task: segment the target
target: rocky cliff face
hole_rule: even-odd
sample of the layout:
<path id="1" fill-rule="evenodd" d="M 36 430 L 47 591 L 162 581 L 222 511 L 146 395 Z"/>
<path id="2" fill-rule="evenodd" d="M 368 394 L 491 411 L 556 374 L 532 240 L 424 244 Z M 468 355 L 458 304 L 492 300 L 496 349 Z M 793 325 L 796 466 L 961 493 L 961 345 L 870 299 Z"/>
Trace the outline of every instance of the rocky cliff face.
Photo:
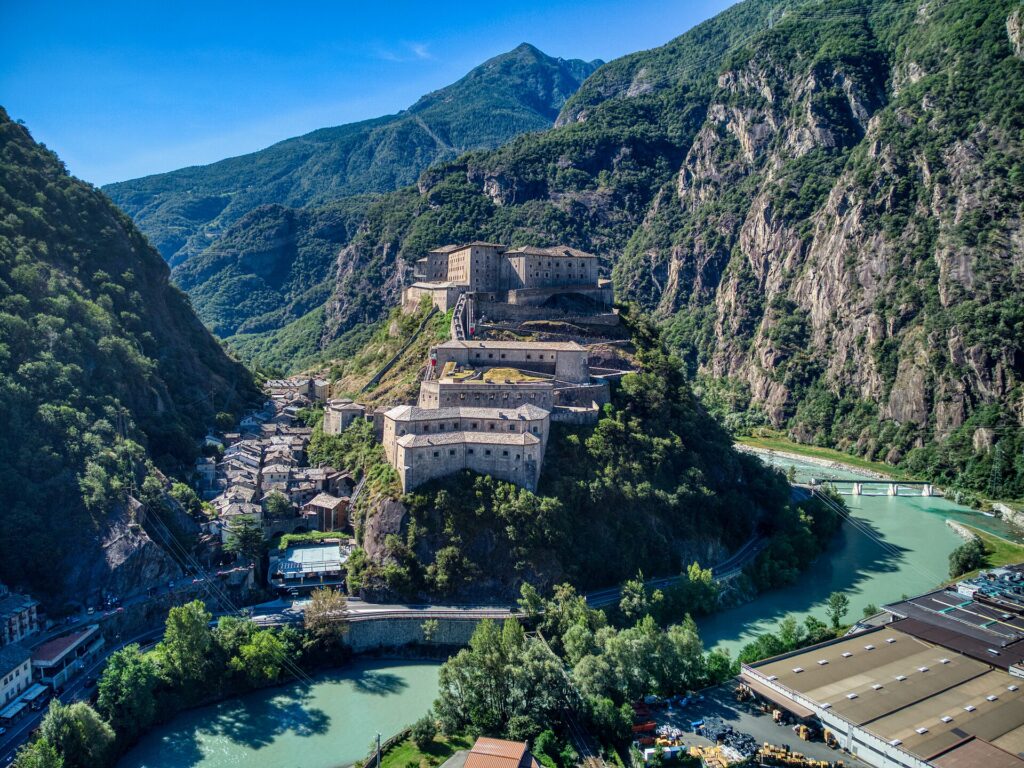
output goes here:
<path id="1" fill-rule="evenodd" d="M 374 309 L 366 289 L 392 301 L 411 261 L 429 246 L 478 237 L 529 245 L 560 241 L 599 253 L 622 299 L 637 301 L 667 321 L 670 337 L 698 376 L 729 392 L 729 409 L 741 411 L 738 422 L 782 427 L 798 439 L 832 445 L 891 461 L 990 493 L 1024 493 L 1024 469 L 1019 464 L 1024 360 L 1021 200 L 1024 195 L 1022 12 L 1019 0 L 986 3 L 852 0 L 826 4 L 795 2 L 777 6 L 747 0 L 659 49 L 626 57 L 603 67 L 568 101 L 553 131 L 522 137 L 493 152 L 472 154 L 423 174 L 417 187 L 387 198 L 340 259 L 322 344 Z M 985 427 L 997 438 L 975 453 L 973 432 Z"/>

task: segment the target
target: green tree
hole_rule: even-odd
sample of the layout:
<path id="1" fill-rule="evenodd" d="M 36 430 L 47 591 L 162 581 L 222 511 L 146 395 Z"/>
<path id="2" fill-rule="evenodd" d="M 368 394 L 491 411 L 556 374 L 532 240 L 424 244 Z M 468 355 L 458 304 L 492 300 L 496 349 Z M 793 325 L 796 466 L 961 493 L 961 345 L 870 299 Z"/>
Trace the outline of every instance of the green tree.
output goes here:
<path id="1" fill-rule="evenodd" d="M 245 562 L 255 564 L 257 571 L 257 581 L 259 576 L 259 566 L 264 548 L 264 539 L 261 525 L 253 515 L 240 515 L 230 522 L 225 548 L 239 557 Z"/>
<path id="2" fill-rule="evenodd" d="M 236 425 L 236 420 L 232 414 L 225 412 L 218 412 L 215 416 L 215 427 L 222 432 L 226 432 L 232 430 Z"/>
<path id="3" fill-rule="evenodd" d="M 877 605 L 873 603 L 869 603 L 862 609 L 863 618 L 868 618 L 880 612 Z"/>
<path id="4" fill-rule="evenodd" d="M 181 606 L 173 607 L 169 610 L 163 640 L 155 647 L 155 654 L 170 685 L 190 691 L 199 691 L 211 667 L 211 649 L 214 643 L 213 635 L 209 626 L 212 616 L 201 601 L 196 600 Z"/>
<path id="5" fill-rule="evenodd" d="M 53 746 L 62 757 L 66 768 L 101 768 L 109 764 L 113 756 L 115 733 L 109 724 L 86 702 L 76 702 L 66 706 L 56 699 L 52 700 L 40 727 L 40 737 Z"/>
<path id="6" fill-rule="evenodd" d="M 257 628 L 256 624 L 249 618 L 227 615 L 218 619 L 217 625 L 213 630 L 214 641 L 222 650 L 224 658 L 230 659 L 238 655 L 241 647 L 250 641 Z"/>
<path id="7" fill-rule="evenodd" d="M 429 643 L 433 641 L 439 630 L 439 622 L 435 619 L 428 619 L 423 622 L 421 626 L 423 638 L 424 642 Z"/>
<path id="8" fill-rule="evenodd" d="M 12 768 L 64 768 L 65 763 L 55 747 L 46 738 L 40 738 L 20 748 L 12 764 Z"/>
<path id="9" fill-rule="evenodd" d="M 979 537 L 973 537 L 956 548 L 949 554 L 949 570 L 950 578 L 957 578 L 968 572 L 984 567 L 986 563 L 986 555 L 983 543 Z"/>
<path id="10" fill-rule="evenodd" d="M 326 587 L 313 590 L 310 595 L 310 600 L 304 612 L 304 624 L 308 638 L 323 650 L 341 647 L 348 629 L 347 612 L 347 600 L 342 592 Z"/>
<path id="11" fill-rule="evenodd" d="M 830 594 L 827 602 L 826 613 L 830 621 L 832 629 L 838 632 L 841 627 L 842 621 L 849 609 L 849 599 L 844 593 L 836 591 Z"/>
<path id="12" fill-rule="evenodd" d="M 159 676 L 159 669 L 152 658 L 141 652 L 138 644 L 131 644 L 111 655 L 105 666 L 98 686 L 97 709 L 126 743 L 130 743 L 156 721 L 157 703 L 155 691 Z"/>
<path id="13" fill-rule="evenodd" d="M 280 676 L 283 665 L 289 651 L 273 629 L 262 629 L 254 632 L 250 638 L 240 646 L 237 656 L 230 659 L 229 665 L 234 671 L 244 673 L 252 684 L 275 683 Z"/>
<path id="14" fill-rule="evenodd" d="M 619 605 L 619 611 L 627 622 L 631 624 L 646 616 L 651 615 L 655 608 L 657 602 L 645 583 L 642 571 L 638 571 L 634 578 L 626 581 L 623 585 Z"/>
<path id="15" fill-rule="evenodd" d="M 519 608 L 529 620 L 533 620 L 537 618 L 543 609 L 543 600 L 535 587 L 528 582 L 524 581 L 520 588 L 520 597 L 518 601 Z"/>
<path id="16" fill-rule="evenodd" d="M 446 662 L 440 672 L 439 696 L 435 704 L 435 711 L 442 726 L 447 733 L 469 728 L 496 734 L 521 733 L 528 728 L 528 722 L 542 724 L 565 703 L 567 693 L 561 662 L 547 650 L 539 640 L 526 638 L 523 628 L 516 620 L 509 620 L 500 625 L 485 619 L 476 628 L 468 646 Z"/>
<path id="17" fill-rule="evenodd" d="M 437 734 L 437 726 L 435 718 L 432 713 L 428 713 L 415 722 L 411 728 L 410 732 L 410 736 L 419 750 L 425 751 L 433 742 Z"/>
<path id="18" fill-rule="evenodd" d="M 294 509 L 290 501 L 282 492 L 274 490 L 268 495 L 264 502 L 264 510 L 268 517 L 272 519 L 283 519 L 292 517 L 294 513 Z"/>

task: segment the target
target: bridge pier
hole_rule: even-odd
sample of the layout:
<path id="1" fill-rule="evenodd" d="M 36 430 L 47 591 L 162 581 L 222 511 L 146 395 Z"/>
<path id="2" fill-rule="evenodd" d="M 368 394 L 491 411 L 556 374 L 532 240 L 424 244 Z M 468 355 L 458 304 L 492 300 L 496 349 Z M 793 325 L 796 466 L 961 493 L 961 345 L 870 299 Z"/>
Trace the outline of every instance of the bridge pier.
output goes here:
<path id="1" fill-rule="evenodd" d="M 863 491 L 862 483 L 858 482 L 854 482 L 852 486 L 852 496 L 861 496 Z"/>
<path id="2" fill-rule="evenodd" d="M 898 496 L 898 485 L 895 483 L 890 483 L 888 486 L 888 496 Z"/>
<path id="3" fill-rule="evenodd" d="M 922 487 L 922 497 L 929 497 L 933 495 L 933 490 L 931 484 L 924 484 Z"/>

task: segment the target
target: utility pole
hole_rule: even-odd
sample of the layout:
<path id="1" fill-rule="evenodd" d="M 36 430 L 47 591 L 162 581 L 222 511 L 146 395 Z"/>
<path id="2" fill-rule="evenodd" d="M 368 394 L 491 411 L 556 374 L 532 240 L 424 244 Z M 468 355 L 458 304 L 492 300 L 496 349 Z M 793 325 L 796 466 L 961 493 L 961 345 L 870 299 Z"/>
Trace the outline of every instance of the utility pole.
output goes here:
<path id="1" fill-rule="evenodd" d="M 381 734 L 377 732 L 376 740 L 377 738 L 376 761 L 376 768 L 380 768 L 381 762 Z"/>

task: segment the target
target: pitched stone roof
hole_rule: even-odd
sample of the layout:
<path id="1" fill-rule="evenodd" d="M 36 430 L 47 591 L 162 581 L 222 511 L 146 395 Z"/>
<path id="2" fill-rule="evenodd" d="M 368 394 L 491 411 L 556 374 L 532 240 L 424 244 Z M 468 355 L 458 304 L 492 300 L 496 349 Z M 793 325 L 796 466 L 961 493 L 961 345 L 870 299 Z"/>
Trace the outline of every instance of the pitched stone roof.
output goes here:
<path id="1" fill-rule="evenodd" d="M 0 648 L 0 679 L 20 666 L 27 660 L 31 658 L 32 653 L 23 646 L 17 643 L 11 643 Z"/>
<path id="2" fill-rule="evenodd" d="M 388 411 L 384 417 L 397 421 L 429 421 L 459 418 L 469 418 L 511 420 L 541 420 L 549 416 L 549 412 L 533 404 L 526 404 L 513 409 L 505 408 L 464 407 L 457 406 L 437 408 L 425 408 L 410 405 L 398 406 Z"/>
<path id="3" fill-rule="evenodd" d="M 344 503 L 345 499 L 325 493 L 320 493 L 303 506 L 313 506 L 331 509 L 336 509 Z"/>
<path id="4" fill-rule="evenodd" d="M 456 432 L 421 434 L 408 434 L 400 437 L 396 443 L 404 448 L 421 448 L 425 447 L 463 444 L 468 445 L 516 445 L 521 446 L 536 445 L 540 443 L 539 437 L 529 433 L 487 432 L 454 431 Z"/>
<path id="5" fill-rule="evenodd" d="M 534 342 L 489 340 L 485 341 L 475 340 L 464 341 L 458 340 L 451 340 L 435 345 L 436 349 L 461 349 L 500 350 L 526 350 L 533 349 L 539 351 L 585 351 L 585 347 L 575 342 Z"/>

